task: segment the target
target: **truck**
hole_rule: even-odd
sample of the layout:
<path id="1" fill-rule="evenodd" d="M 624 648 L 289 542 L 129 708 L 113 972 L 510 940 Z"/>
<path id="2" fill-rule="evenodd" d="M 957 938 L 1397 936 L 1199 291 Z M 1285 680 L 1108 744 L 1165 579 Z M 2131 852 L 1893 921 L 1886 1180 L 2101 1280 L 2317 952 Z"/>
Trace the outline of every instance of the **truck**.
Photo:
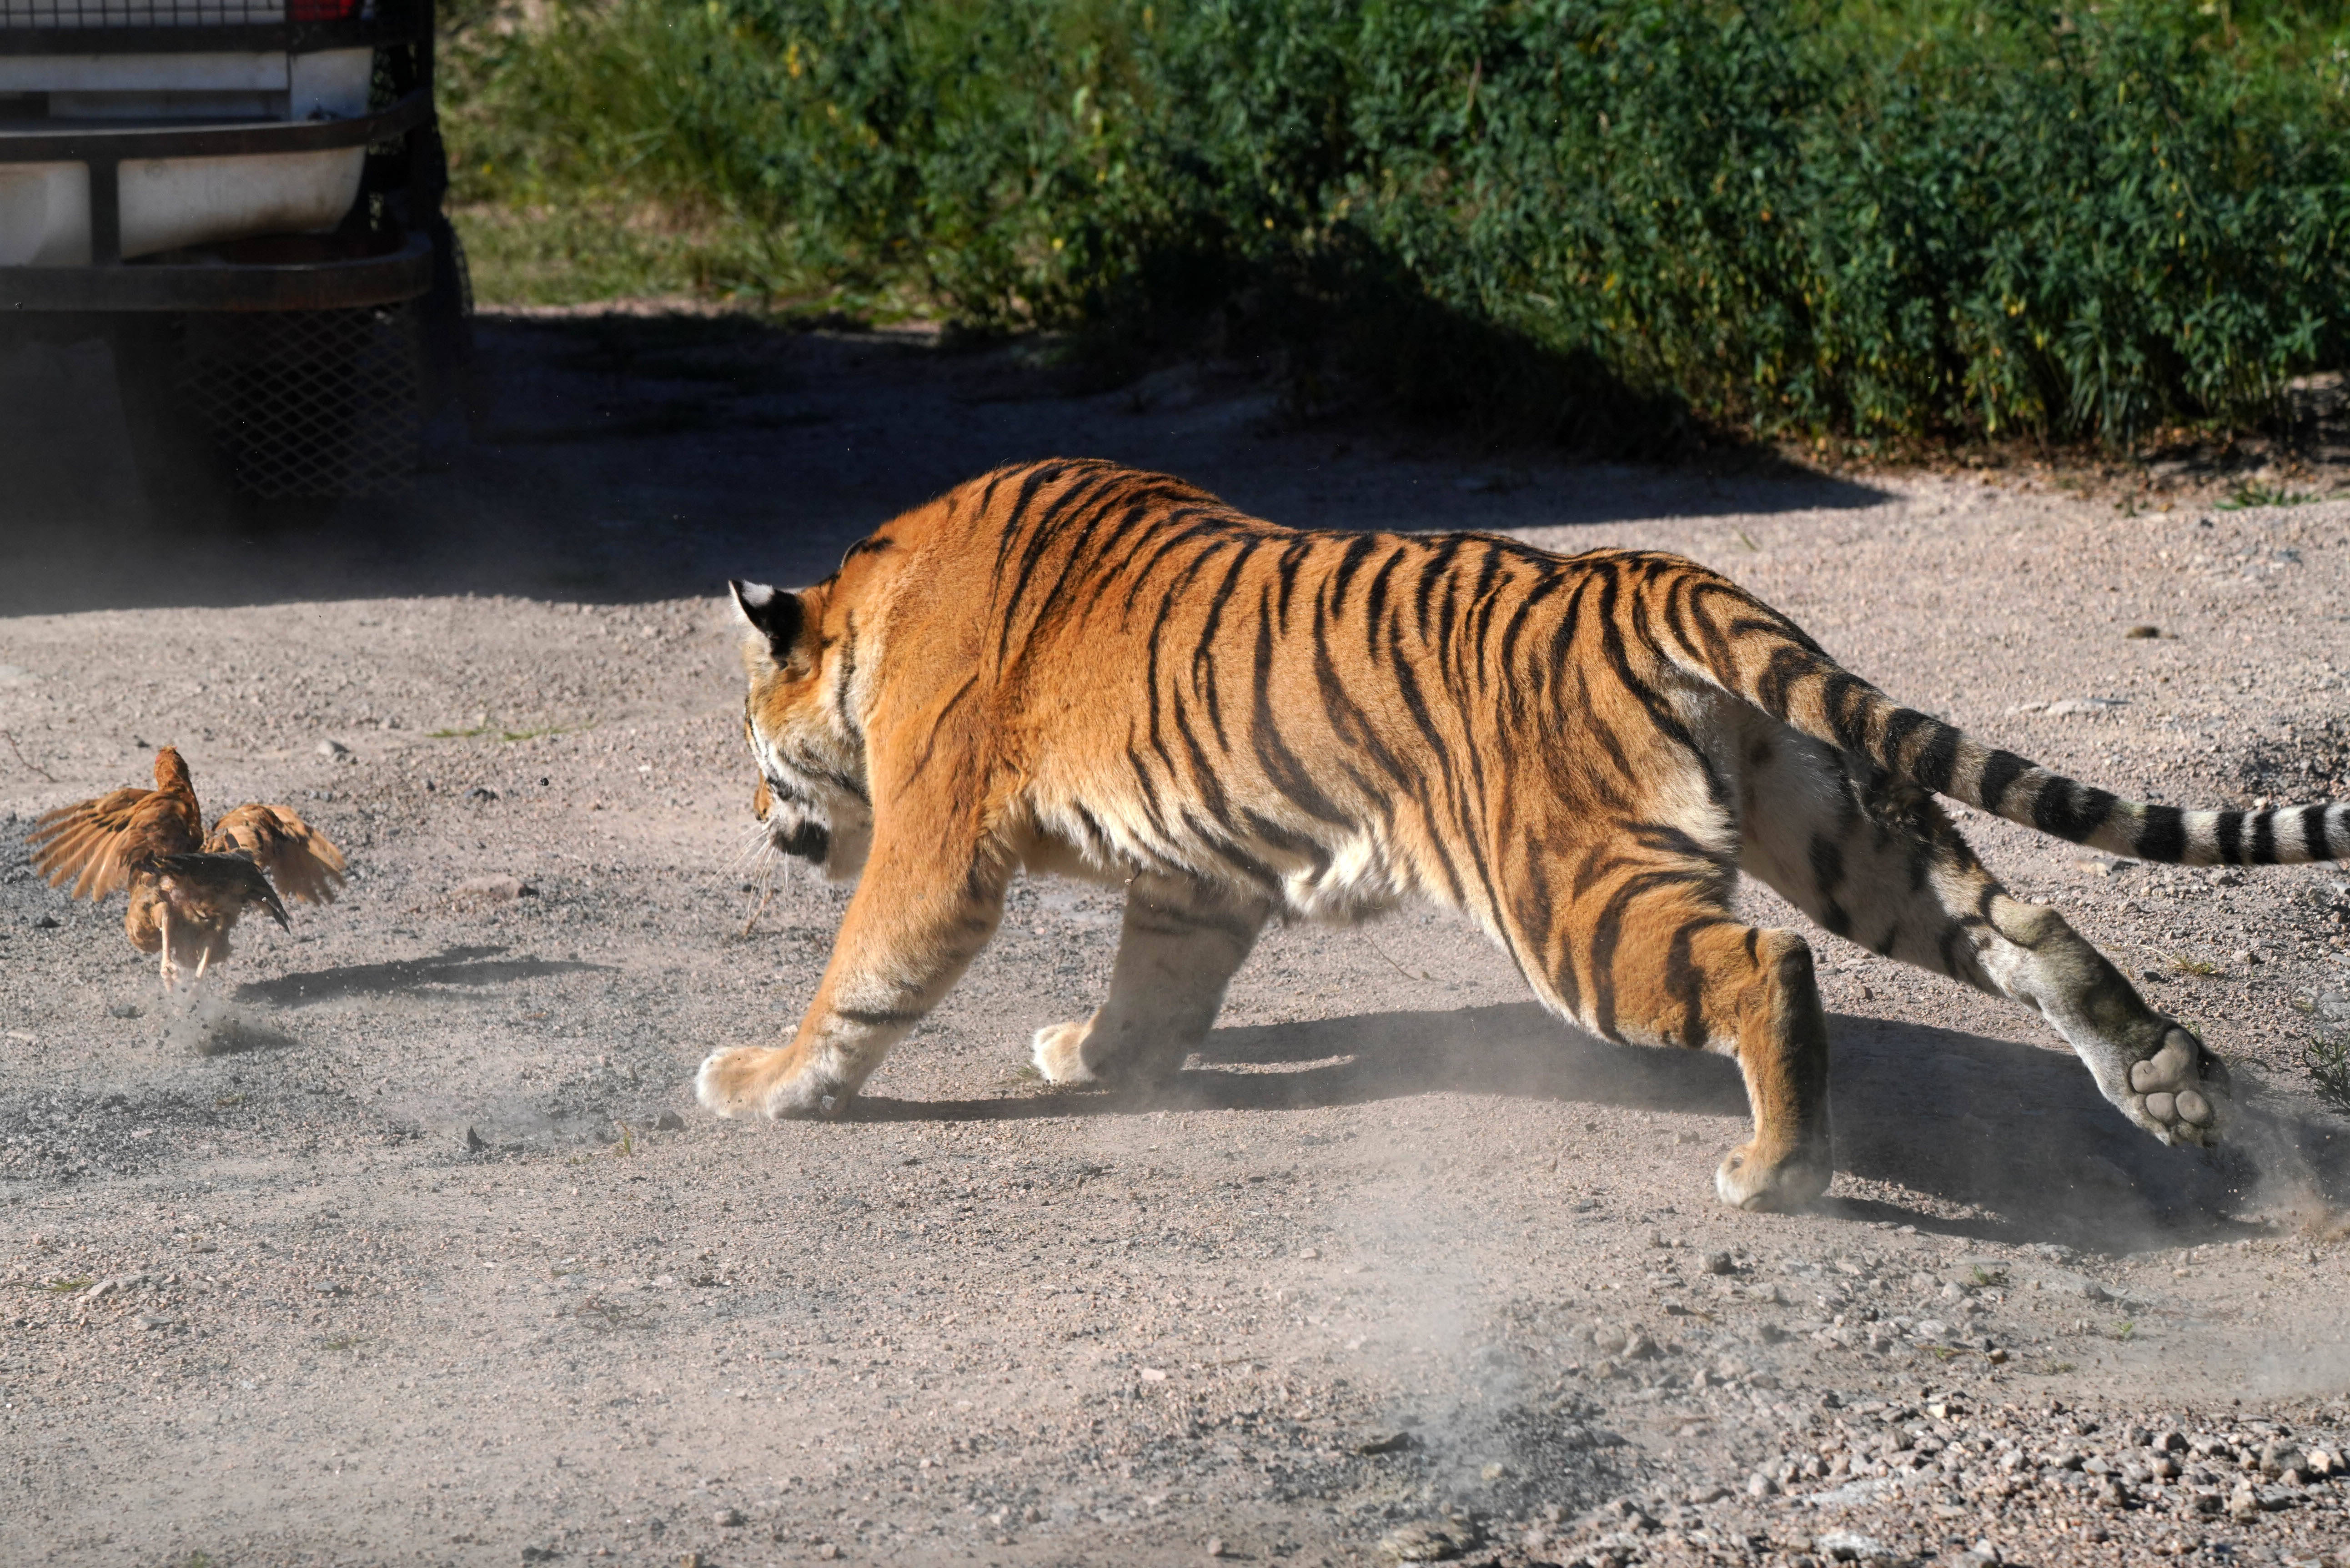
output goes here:
<path id="1" fill-rule="evenodd" d="M 448 170 L 433 107 L 433 0 L 0 0 L 0 342 L 103 340 L 111 348 L 131 450 L 152 499 L 209 479 L 254 498 L 351 496 L 398 487 L 415 471 L 427 420 L 460 392 L 470 358 L 470 296 L 462 249 L 444 213 Z"/>

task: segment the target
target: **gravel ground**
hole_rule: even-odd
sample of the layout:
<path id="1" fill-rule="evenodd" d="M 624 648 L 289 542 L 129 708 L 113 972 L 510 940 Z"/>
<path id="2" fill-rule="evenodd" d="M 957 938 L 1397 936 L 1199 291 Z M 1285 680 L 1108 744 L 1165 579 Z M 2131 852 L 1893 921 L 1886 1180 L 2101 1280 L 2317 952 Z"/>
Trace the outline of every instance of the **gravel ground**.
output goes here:
<path id="1" fill-rule="evenodd" d="M 713 591 L 726 576 L 810 578 L 887 514 L 995 461 L 1061 450 L 1173 469 L 1287 522 L 1510 529 L 1551 548 L 1627 544 L 1687 551 L 1752 586 L 1888 691 L 2101 785 L 2174 803 L 2343 797 L 2350 647 L 2350 503 L 2225 510 L 2191 472 L 2142 512 L 1995 474 L 1747 477 L 1486 459 L 1361 423 L 1295 428 L 1245 379 L 1173 371 L 1114 394 L 1063 398 L 1014 353 L 942 355 L 919 340 L 799 337 L 725 322 L 554 316 L 484 325 L 498 398 L 479 437 L 403 497 L 247 540 L 145 520 L 102 446 L 111 405 L 81 350 L 0 369 L 0 386 L 71 386 L 80 408 L 11 425 L 24 525 L 0 536 L 0 1561 L 145 1564 L 650 1563 L 2334 1563 L 2350 1535 L 2344 1219 L 2350 1142 L 2315 1095 L 2307 1054 L 2350 1032 L 2350 888 L 2337 866 L 2210 875 L 2118 863 L 1971 816 L 1977 846 L 2026 895 L 2054 900 L 2239 1069 L 2246 1134 L 2220 1156 L 2160 1149 L 2125 1126 L 2032 1016 L 1821 935 L 1843 1174 L 1816 1212 L 1774 1219 L 1721 1210 L 1709 1174 L 1745 1122 L 1728 1062 L 1598 1044 L 1544 1020 L 1498 953 L 1447 918 L 1271 932 L 1175 1097 L 1146 1111 L 1045 1091 L 1023 1069 L 1028 1032 L 1087 1010 L 1106 987 L 1118 911 L 1096 890 L 1024 883 L 998 941 L 841 1125 L 719 1124 L 691 1107 L 690 1075 L 707 1050 L 787 1031 L 825 961 L 843 893 L 753 868 L 733 639 Z M 162 741 L 183 748 L 209 805 L 283 799 L 338 838 L 355 868 L 343 902 L 256 928 L 203 992 L 165 999 L 109 907 L 72 906 L 30 876 L 20 836 L 38 811 L 143 776 Z"/>

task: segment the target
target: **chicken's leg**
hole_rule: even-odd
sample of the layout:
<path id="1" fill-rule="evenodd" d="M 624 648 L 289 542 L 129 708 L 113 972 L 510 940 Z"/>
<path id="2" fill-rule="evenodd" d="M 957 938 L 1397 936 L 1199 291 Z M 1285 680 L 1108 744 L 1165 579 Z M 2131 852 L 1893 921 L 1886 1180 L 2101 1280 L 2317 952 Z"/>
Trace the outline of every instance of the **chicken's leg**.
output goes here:
<path id="1" fill-rule="evenodd" d="M 169 992 L 175 989 L 175 967 L 172 944 L 172 915 L 169 900 L 158 904 L 158 923 L 161 934 L 161 981 L 165 992 Z"/>

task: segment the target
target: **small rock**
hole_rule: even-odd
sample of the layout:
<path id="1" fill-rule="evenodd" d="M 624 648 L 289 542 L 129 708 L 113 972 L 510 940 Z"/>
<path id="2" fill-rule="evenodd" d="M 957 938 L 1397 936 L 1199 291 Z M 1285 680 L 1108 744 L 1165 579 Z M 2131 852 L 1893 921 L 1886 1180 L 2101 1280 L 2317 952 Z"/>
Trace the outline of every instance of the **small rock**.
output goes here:
<path id="1" fill-rule="evenodd" d="M 1731 1273 L 1734 1267 L 1731 1253 L 1724 1251 L 1713 1251 L 1705 1256 L 1702 1267 L 1704 1272 L 1710 1275 L 1722 1276 Z"/>
<path id="2" fill-rule="evenodd" d="M 840 1550 L 837 1543 L 827 1542 L 818 1544 L 813 1551 L 813 1554 L 817 1560 L 831 1561 L 838 1559 L 840 1555 Z"/>
<path id="3" fill-rule="evenodd" d="M 1750 1497 L 1760 1499 L 1776 1494 L 1781 1490 L 1775 1480 L 1764 1472 L 1757 1471 L 1750 1475 L 1745 1484 L 1745 1490 Z"/>
<path id="4" fill-rule="evenodd" d="M 1510 1472 L 1506 1465 L 1498 1461 L 1485 1463 L 1481 1469 L 1481 1477 L 1485 1482 L 1490 1483 L 1504 1479 Z"/>
<path id="5" fill-rule="evenodd" d="M 470 801 L 482 802 L 496 802 L 500 797 L 497 792 L 485 786 L 477 786 L 468 792 L 466 798 Z"/>
<path id="6" fill-rule="evenodd" d="M 462 1130 L 459 1141 L 466 1151 L 475 1153 L 483 1152 L 488 1148 L 488 1144 L 483 1139 L 474 1127 L 467 1125 Z"/>
<path id="7" fill-rule="evenodd" d="M 1168 1375 L 1164 1369 L 1150 1367 L 1140 1368 L 1139 1376 L 1144 1382 L 1164 1382 L 1167 1378 Z"/>
<path id="8" fill-rule="evenodd" d="M 667 1110 L 660 1114 L 655 1123 L 655 1129 L 660 1131 L 683 1131 L 686 1126 L 683 1116 L 674 1110 Z"/>
<path id="9" fill-rule="evenodd" d="M 1205 1555 L 1211 1559 L 1220 1559 L 1225 1557 L 1227 1553 L 1225 1543 L 1219 1538 L 1211 1537 L 1206 1543 Z"/>
<path id="10" fill-rule="evenodd" d="M 2159 628 L 2149 623 L 2131 626 L 2124 634 L 2125 639 L 2158 639 L 2161 635 Z"/>
<path id="11" fill-rule="evenodd" d="M 135 1019 L 142 1016 L 143 1010 L 138 1003 L 125 1002 L 109 1004 L 108 1011 L 109 1016 L 117 1019 Z"/>
<path id="12" fill-rule="evenodd" d="M 340 742 L 331 739 L 324 739 L 319 742 L 316 749 L 317 754 L 337 761 L 349 760 L 353 754 L 350 749 Z"/>
<path id="13" fill-rule="evenodd" d="M 519 878 L 507 873 L 468 877 L 457 883 L 452 890 L 452 896 L 462 898 L 478 898 L 492 902 L 509 901 L 536 893 Z"/>
<path id="14" fill-rule="evenodd" d="M 1964 1560 L 1971 1560 L 1972 1564 L 1981 1564 L 1984 1568 L 1996 1568 L 2004 1562 L 2000 1546 L 1986 1538 L 1977 1541 L 1964 1555 Z"/>
<path id="15" fill-rule="evenodd" d="M 314 1293 L 328 1296 L 336 1296 L 348 1293 L 348 1288 L 341 1283 L 331 1282 L 318 1282 L 312 1286 Z"/>
<path id="16" fill-rule="evenodd" d="M 54 915 L 43 914 L 32 921 L 33 928 L 39 929 L 55 929 L 60 928 L 61 923 Z"/>
<path id="17" fill-rule="evenodd" d="M 738 1509 L 731 1506 L 718 1510 L 714 1516 L 714 1523 L 723 1528 L 733 1528 L 743 1526 L 746 1521 L 746 1516 Z"/>
<path id="18" fill-rule="evenodd" d="M 1356 1447 L 1356 1453 L 1366 1456 L 1401 1452 L 1412 1447 L 1415 1441 L 1409 1433 L 1401 1431 L 1376 1433 Z"/>
<path id="19" fill-rule="evenodd" d="M 1891 1561 L 1895 1555 L 1890 1549 L 1875 1538 L 1847 1531 L 1834 1531 L 1822 1535 L 1814 1541 L 1814 1551 L 1834 1562 L 1856 1562 L 1872 1563 Z"/>
<path id="20" fill-rule="evenodd" d="M 1420 1521 L 1404 1525 L 1384 1536 L 1379 1544 L 1382 1552 L 1399 1563 L 1418 1563 L 1449 1561 L 1459 1557 L 1465 1544 L 1447 1525 L 1431 1521 Z"/>
<path id="21" fill-rule="evenodd" d="M 558 1555 L 556 1548 L 525 1545 L 519 1550 L 522 1563 L 529 1563 L 551 1561 Z"/>

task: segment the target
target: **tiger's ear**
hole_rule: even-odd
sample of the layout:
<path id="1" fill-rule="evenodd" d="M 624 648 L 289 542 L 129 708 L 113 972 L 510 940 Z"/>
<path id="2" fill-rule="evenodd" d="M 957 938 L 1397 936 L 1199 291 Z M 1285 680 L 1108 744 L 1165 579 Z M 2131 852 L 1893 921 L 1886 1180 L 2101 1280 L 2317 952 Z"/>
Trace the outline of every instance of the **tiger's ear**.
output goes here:
<path id="1" fill-rule="evenodd" d="M 805 612 L 798 595 L 763 584 L 730 579 L 730 589 L 739 617 L 765 640 L 771 656 L 779 663 L 788 660 L 805 626 Z"/>

